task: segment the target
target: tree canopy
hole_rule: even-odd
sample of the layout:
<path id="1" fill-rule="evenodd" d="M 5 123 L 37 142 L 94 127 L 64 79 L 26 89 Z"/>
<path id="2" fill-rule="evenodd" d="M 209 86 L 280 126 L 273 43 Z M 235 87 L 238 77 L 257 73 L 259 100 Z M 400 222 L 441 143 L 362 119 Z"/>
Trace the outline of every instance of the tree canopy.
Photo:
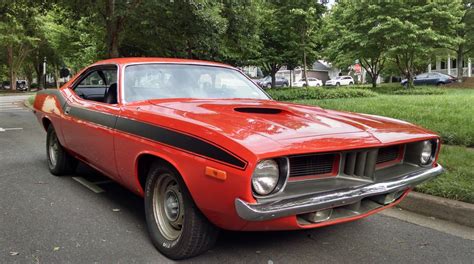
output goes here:
<path id="1" fill-rule="evenodd" d="M 15 0 L 0 2 L 0 63 L 0 76 L 2 80 L 9 79 L 14 86 L 17 76 L 25 77 L 31 82 L 35 76 L 37 80 L 42 79 L 42 63 L 45 57 L 48 62 L 48 73 L 53 75 L 58 83 L 60 69 L 66 67 L 75 72 L 87 65 L 101 59 L 125 56 L 149 56 L 172 57 L 212 60 L 238 66 L 258 66 L 267 74 L 271 75 L 274 83 L 276 73 L 283 66 L 290 68 L 301 65 L 306 76 L 306 70 L 318 59 L 324 59 L 345 70 L 358 61 L 376 85 L 377 77 L 382 74 L 400 74 L 411 80 L 420 68 L 425 67 L 431 56 L 438 50 L 450 50 L 458 56 L 458 63 L 462 63 L 463 57 L 474 54 L 474 8 L 472 0 L 430 1 L 355 1 L 341 0 L 329 10 L 319 1 L 307 0 L 254 1 L 212 1 L 204 0 L 182 1 L 147 0 Z"/>

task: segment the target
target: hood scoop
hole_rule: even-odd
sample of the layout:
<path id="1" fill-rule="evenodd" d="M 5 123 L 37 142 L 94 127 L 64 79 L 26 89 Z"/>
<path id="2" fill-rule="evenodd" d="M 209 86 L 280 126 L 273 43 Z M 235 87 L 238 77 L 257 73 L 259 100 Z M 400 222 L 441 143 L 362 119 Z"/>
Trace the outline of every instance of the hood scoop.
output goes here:
<path id="1" fill-rule="evenodd" d="M 237 107 L 233 109 L 235 110 L 234 111 L 243 113 L 260 114 L 279 114 L 283 112 L 283 109 L 264 107 Z"/>

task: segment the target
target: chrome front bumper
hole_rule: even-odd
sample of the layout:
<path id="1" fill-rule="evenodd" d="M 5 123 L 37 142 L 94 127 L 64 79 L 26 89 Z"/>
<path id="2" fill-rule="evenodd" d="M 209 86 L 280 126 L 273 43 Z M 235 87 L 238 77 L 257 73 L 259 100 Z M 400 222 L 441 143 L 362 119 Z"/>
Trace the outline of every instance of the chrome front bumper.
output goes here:
<path id="1" fill-rule="evenodd" d="M 303 214 L 322 210 L 355 203 L 365 198 L 404 190 L 411 188 L 423 182 L 431 179 L 441 174 L 444 170 L 439 164 L 436 167 L 409 173 L 397 179 L 374 183 L 372 183 L 358 187 L 341 189 L 335 191 L 323 192 L 303 196 L 264 203 L 249 204 L 238 198 L 235 201 L 236 211 L 241 218 L 250 221 L 263 221 L 288 216 Z"/>

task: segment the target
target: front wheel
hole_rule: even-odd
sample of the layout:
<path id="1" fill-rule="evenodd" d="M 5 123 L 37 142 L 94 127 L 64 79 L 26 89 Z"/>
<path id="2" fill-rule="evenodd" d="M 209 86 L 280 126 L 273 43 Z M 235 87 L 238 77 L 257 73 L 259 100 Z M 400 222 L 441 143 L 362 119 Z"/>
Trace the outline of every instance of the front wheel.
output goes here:
<path id="1" fill-rule="evenodd" d="M 62 146 L 59 141 L 56 133 L 52 124 L 47 128 L 47 136 L 46 149 L 48 162 L 48 166 L 50 171 L 53 175 L 59 176 L 72 173 L 74 172 L 77 166 L 78 161 L 67 152 Z"/>
<path id="2" fill-rule="evenodd" d="M 189 258 L 200 254 L 212 248 L 218 236 L 218 228 L 211 224 L 195 205 L 187 189 L 178 172 L 174 169 L 166 165 L 159 163 L 155 163 L 150 170 L 147 178 L 145 192 L 145 211 L 148 229 L 152 241 L 154 245 L 161 253 L 170 258 L 176 260 Z"/>

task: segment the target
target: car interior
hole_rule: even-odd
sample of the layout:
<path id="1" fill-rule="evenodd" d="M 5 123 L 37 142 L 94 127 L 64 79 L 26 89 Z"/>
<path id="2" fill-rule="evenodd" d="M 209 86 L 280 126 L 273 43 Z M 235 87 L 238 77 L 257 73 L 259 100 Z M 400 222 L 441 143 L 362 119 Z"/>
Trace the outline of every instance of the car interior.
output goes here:
<path id="1" fill-rule="evenodd" d="M 88 100 L 110 104 L 117 104 L 117 69 L 114 65 L 113 67 L 109 67 L 97 69 L 92 70 L 86 73 L 73 88 L 74 92 L 83 99 Z"/>

